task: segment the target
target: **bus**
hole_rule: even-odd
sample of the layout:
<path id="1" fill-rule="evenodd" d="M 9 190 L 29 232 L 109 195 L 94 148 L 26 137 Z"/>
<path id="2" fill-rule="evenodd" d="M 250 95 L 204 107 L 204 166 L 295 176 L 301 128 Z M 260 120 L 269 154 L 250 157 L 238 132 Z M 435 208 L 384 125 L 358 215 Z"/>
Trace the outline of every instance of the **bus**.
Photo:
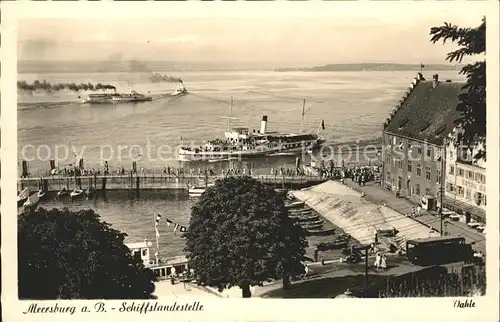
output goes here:
<path id="1" fill-rule="evenodd" d="M 433 237 L 409 240 L 406 243 L 406 255 L 409 261 L 416 265 L 423 266 L 437 265 L 463 261 L 466 262 L 472 262 L 474 253 L 471 244 L 467 244 L 464 237 L 458 237 L 441 236 L 437 237 Z"/>

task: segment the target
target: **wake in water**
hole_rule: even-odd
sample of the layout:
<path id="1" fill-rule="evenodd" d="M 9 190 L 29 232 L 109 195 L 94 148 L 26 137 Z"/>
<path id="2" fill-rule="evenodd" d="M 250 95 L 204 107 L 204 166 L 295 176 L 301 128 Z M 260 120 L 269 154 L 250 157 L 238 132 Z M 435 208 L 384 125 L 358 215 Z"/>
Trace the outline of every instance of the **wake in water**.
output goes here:
<path id="1" fill-rule="evenodd" d="M 49 108 L 62 106 L 72 104 L 84 104 L 80 102 L 82 101 L 76 100 L 64 100 L 66 101 L 48 102 L 19 102 L 18 105 L 18 109 L 21 110 L 26 110 L 38 108 Z"/>

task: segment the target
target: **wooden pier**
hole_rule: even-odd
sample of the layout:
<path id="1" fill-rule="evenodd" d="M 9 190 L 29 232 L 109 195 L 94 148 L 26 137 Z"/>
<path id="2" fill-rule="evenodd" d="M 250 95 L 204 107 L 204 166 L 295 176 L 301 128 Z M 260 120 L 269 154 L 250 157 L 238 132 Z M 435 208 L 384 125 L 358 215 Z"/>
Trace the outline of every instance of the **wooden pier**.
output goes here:
<path id="1" fill-rule="evenodd" d="M 54 175 L 38 178 L 34 177 L 26 178 L 22 178 L 18 180 L 18 191 L 22 191 L 24 188 L 29 187 L 31 191 L 43 190 L 45 192 L 56 192 L 64 188 L 68 190 L 72 190 L 78 187 L 82 189 L 95 189 L 96 191 L 119 190 L 141 191 L 150 190 L 187 190 L 193 186 L 202 186 L 213 182 L 218 179 L 222 179 L 226 176 L 218 175 L 209 176 L 199 175 L 160 175 L 148 174 L 144 175 L 138 174 L 131 174 L 127 175 L 94 175 L 73 177 L 67 176 Z M 278 188 L 287 189 L 298 189 L 318 184 L 328 180 L 324 177 L 318 176 L 300 176 L 260 175 L 262 176 L 253 175 L 255 179 Z"/>

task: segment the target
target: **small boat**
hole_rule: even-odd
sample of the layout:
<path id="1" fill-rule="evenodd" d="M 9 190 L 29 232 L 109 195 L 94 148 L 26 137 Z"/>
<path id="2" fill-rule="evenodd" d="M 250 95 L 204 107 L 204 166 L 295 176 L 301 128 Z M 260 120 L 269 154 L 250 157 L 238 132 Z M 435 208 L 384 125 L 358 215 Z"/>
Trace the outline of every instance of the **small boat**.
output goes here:
<path id="1" fill-rule="evenodd" d="M 189 188 L 188 191 L 189 197 L 199 197 L 205 192 L 206 188 L 213 186 L 215 185 L 213 184 L 209 184 L 206 186 L 194 186 Z"/>
<path id="2" fill-rule="evenodd" d="M 288 209 L 290 214 L 293 215 L 299 216 L 302 215 L 308 215 L 312 213 L 312 209 L 310 208 L 290 208 L 292 209 Z"/>
<path id="3" fill-rule="evenodd" d="M 69 195 L 69 192 L 64 186 L 57 194 L 58 197 L 60 197 L 64 196 Z"/>
<path id="4" fill-rule="evenodd" d="M 285 206 L 287 208 L 295 208 L 302 207 L 306 204 L 302 201 L 294 201 L 296 202 L 286 203 Z"/>
<path id="5" fill-rule="evenodd" d="M 29 187 L 24 188 L 19 194 L 17 198 L 17 203 L 18 207 L 22 206 L 28 199 L 29 197 L 30 191 Z"/>
<path id="6" fill-rule="evenodd" d="M 335 228 L 325 229 L 324 230 L 322 226 L 321 228 L 315 229 L 306 229 L 306 231 L 307 235 L 312 236 L 320 236 L 331 235 L 335 233 Z"/>
<path id="7" fill-rule="evenodd" d="M 336 236 L 336 238 L 330 242 L 321 242 L 317 245 L 317 249 L 321 251 L 332 249 L 340 249 L 344 248 L 348 245 L 350 238 L 350 236 L 346 235 L 339 235 L 341 236 Z"/>
<path id="8" fill-rule="evenodd" d="M 39 190 L 37 193 L 39 199 L 43 199 L 46 195 L 46 194 L 43 190 Z"/>
<path id="9" fill-rule="evenodd" d="M 309 215 L 305 216 L 288 216 L 293 219 L 294 219 L 299 222 L 302 223 L 312 222 L 316 221 L 320 219 L 319 215 Z"/>
<path id="10" fill-rule="evenodd" d="M 159 258 L 154 255 L 153 246 L 152 242 L 144 238 L 144 241 L 124 244 L 129 248 L 133 256 L 140 259 L 145 267 L 151 269 L 158 280 L 166 280 L 172 278 L 172 273 L 175 272 L 179 280 L 189 281 L 192 276 L 193 271 L 189 269 L 189 261 L 187 257 L 183 255 L 169 258 Z"/>
<path id="11" fill-rule="evenodd" d="M 76 188 L 70 193 L 70 197 L 72 198 L 76 198 L 82 195 L 85 192 L 81 189 Z"/>
<path id="12" fill-rule="evenodd" d="M 177 96 L 186 95 L 188 94 L 188 90 L 187 89 L 182 82 L 179 87 L 177 87 L 175 91 L 170 95 L 173 96 Z"/>
<path id="13" fill-rule="evenodd" d="M 38 193 L 35 193 L 28 197 L 28 198 L 24 204 L 23 203 L 23 208 L 26 210 L 31 210 L 36 208 L 39 203 L 40 199 Z"/>
<path id="14" fill-rule="evenodd" d="M 305 224 L 301 224 L 301 226 L 303 229 L 310 230 L 318 230 L 323 228 L 323 224 L 322 222 L 320 223 L 316 222 L 311 224 L 308 223 L 307 225 Z"/>

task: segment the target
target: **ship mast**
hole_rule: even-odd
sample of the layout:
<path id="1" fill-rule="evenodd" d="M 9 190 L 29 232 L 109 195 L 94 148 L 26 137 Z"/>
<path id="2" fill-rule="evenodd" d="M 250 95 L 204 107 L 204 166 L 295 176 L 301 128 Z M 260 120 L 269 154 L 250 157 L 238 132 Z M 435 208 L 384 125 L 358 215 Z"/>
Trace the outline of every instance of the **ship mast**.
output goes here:
<path id="1" fill-rule="evenodd" d="M 305 111 L 305 105 L 306 99 L 303 99 L 302 110 L 301 120 L 300 131 L 302 134 L 303 130 L 303 126 Z"/>
<path id="2" fill-rule="evenodd" d="M 229 110 L 228 120 L 227 127 L 227 132 L 230 132 L 231 128 L 232 108 L 233 102 L 233 98 L 231 95 Z"/>

